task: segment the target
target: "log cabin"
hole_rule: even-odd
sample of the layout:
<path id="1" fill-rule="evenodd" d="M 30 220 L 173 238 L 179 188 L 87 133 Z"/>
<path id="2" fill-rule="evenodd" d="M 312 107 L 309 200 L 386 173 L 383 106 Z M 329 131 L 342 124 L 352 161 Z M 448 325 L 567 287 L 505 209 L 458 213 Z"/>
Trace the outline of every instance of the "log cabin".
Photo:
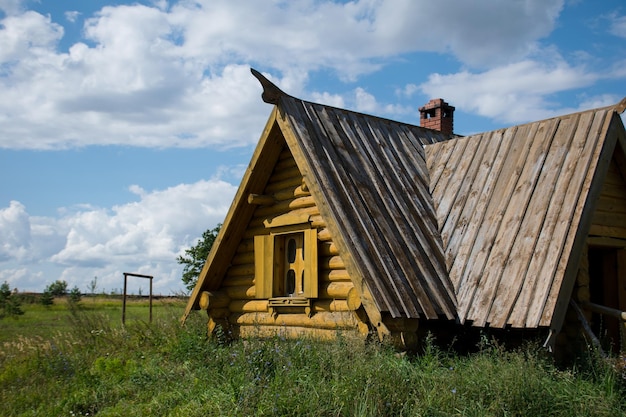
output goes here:
<path id="1" fill-rule="evenodd" d="M 573 346 L 574 341 L 601 334 L 600 328 L 617 341 L 624 332 L 626 301 L 626 137 L 619 104 L 464 137 L 453 134 L 453 108 L 439 98 L 420 108 L 421 127 L 293 98 L 253 69 L 263 88 L 262 99 L 274 106 L 233 202 L 189 300 L 183 319 L 195 308 L 207 311 L 209 334 L 219 325 L 235 337 L 280 336 L 332 338 L 340 334 L 365 338 L 372 334 L 405 347 L 415 346 L 422 330 L 463 328 L 539 331 L 549 348 Z"/>

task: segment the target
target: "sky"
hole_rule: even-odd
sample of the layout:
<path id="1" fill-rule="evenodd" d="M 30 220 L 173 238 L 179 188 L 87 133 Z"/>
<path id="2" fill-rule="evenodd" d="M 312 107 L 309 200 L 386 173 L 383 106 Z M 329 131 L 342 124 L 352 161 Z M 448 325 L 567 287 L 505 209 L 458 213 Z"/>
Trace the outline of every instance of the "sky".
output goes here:
<path id="1" fill-rule="evenodd" d="M 154 293 L 166 295 L 185 293 L 177 257 L 224 219 L 272 108 L 261 100 L 262 88 L 250 73 L 250 66 L 261 71 L 284 91 L 299 98 L 419 125 L 418 108 L 433 98 L 442 98 L 455 107 L 455 133 L 470 134 L 616 103 L 626 96 L 626 4 L 621 0 L 365 0 L 343 1 L 305 0 L 143 0 L 0 0 L 0 280 L 21 291 L 40 291 L 58 279 L 87 292 L 96 277 L 97 292 L 121 292 L 124 271 L 154 276 Z M 148 281 L 130 278 L 128 292 L 147 294 Z"/>

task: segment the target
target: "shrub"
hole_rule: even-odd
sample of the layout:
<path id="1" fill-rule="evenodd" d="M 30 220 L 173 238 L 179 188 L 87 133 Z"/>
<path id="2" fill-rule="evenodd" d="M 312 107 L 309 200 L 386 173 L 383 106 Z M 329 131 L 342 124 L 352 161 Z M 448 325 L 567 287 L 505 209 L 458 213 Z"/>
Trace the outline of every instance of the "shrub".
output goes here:
<path id="1" fill-rule="evenodd" d="M 45 306 L 49 306 L 53 305 L 54 301 L 54 297 L 51 291 L 50 291 L 47 287 L 42 294 L 40 298 L 40 303 Z"/>
<path id="2" fill-rule="evenodd" d="M 76 286 L 74 286 L 70 291 L 69 293 L 68 302 L 72 304 L 76 304 L 80 302 L 82 297 L 80 289 Z"/>
<path id="3" fill-rule="evenodd" d="M 47 286 L 45 291 L 50 291 L 53 296 L 57 296 L 58 297 L 63 296 L 67 294 L 67 289 L 68 285 L 66 281 L 58 280 L 55 281 Z"/>
<path id="4" fill-rule="evenodd" d="M 0 319 L 9 316 L 17 316 L 22 315 L 25 313 L 21 308 L 21 304 L 19 300 L 16 295 L 11 292 L 8 282 L 5 281 L 0 287 Z"/>

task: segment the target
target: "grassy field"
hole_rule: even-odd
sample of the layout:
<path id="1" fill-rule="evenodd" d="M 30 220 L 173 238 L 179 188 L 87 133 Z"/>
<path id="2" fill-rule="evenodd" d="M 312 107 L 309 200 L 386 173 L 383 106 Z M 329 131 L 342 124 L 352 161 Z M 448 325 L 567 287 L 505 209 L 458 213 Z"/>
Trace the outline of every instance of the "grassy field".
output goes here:
<path id="1" fill-rule="evenodd" d="M 54 306 L 24 305 L 25 314 L 16 319 L 6 318 L 0 321 L 0 416 L 430 416 L 626 416 L 626 380 L 620 371 L 592 358 L 571 369 L 558 369 L 534 347 L 530 346 L 522 351 L 508 352 L 486 341 L 478 354 L 462 357 L 437 349 L 431 343 L 419 356 L 400 355 L 388 346 L 339 338 L 336 342 L 324 343 L 308 340 L 289 341 L 278 339 L 228 343 L 219 337 L 208 342 L 205 334 L 206 316 L 198 313 L 191 316 L 184 328 L 177 323 L 184 307 L 184 300 L 155 300 L 153 324 L 148 324 L 147 301 L 133 301 L 128 304 L 126 327 L 121 326 L 121 303 L 119 299 L 84 299 L 78 308 L 71 308 L 61 299 Z"/>

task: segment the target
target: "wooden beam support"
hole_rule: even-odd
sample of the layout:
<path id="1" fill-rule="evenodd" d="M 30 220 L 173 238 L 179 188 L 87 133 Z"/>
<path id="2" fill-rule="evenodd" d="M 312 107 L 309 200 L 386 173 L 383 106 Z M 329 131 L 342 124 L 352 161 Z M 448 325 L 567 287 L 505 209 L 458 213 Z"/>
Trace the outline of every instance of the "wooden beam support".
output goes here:
<path id="1" fill-rule="evenodd" d="M 250 193 L 247 200 L 249 204 L 254 205 L 260 205 L 267 206 L 272 205 L 276 202 L 273 196 Z"/>

